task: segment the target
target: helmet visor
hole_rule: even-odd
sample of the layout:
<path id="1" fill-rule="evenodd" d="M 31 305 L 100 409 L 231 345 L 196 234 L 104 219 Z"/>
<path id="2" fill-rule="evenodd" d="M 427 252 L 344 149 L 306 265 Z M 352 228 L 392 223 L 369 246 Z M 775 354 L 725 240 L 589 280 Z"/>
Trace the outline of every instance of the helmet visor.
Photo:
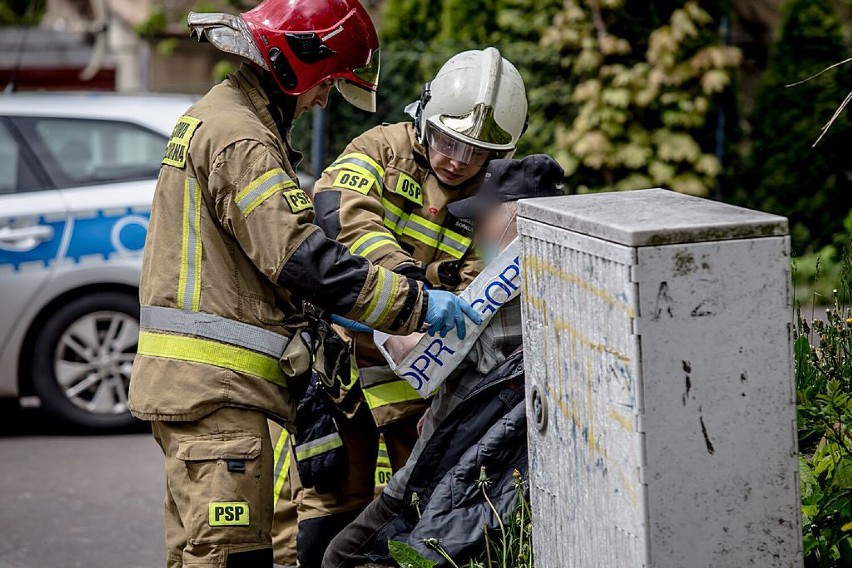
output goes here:
<path id="1" fill-rule="evenodd" d="M 361 87 L 345 79 L 337 79 L 335 83 L 338 90 L 345 100 L 357 108 L 370 112 L 376 112 L 376 92 Z"/>
<path id="2" fill-rule="evenodd" d="M 495 157 L 495 153 L 490 150 L 476 146 L 452 137 L 446 133 L 434 126 L 431 122 L 427 122 L 426 135 L 427 141 L 430 149 L 461 163 L 473 165 L 484 165 L 490 158 Z"/>
<path id="3" fill-rule="evenodd" d="M 367 65 L 353 70 L 352 75 L 357 81 L 341 78 L 336 81 L 336 87 L 346 101 L 360 109 L 370 112 L 376 112 L 376 93 L 378 85 L 380 70 L 380 52 L 376 49 Z"/>

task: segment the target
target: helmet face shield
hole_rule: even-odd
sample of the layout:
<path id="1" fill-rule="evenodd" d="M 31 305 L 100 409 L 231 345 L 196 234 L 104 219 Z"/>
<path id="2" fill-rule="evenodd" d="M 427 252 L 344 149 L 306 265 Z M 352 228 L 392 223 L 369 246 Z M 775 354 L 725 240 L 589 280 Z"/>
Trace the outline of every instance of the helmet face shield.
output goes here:
<path id="1" fill-rule="evenodd" d="M 356 82 L 347 78 L 337 78 L 336 87 L 346 101 L 360 109 L 370 112 L 376 112 L 376 93 L 380 72 L 380 51 L 376 49 L 367 65 L 353 70 L 351 76 L 358 81 Z"/>
<path id="2" fill-rule="evenodd" d="M 474 165 L 483 165 L 491 158 L 500 157 L 500 155 L 491 150 L 468 143 L 453 137 L 440 129 L 430 122 L 427 122 L 426 131 L 426 138 L 429 148 L 451 159 L 465 164 Z"/>
<path id="3" fill-rule="evenodd" d="M 380 71 L 380 51 L 378 49 L 372 53 L 370 60 L 366 66 L 354 69 L 352 73 L 357 79 L 367 85 L 371 85 L 374 91 L 378 86 Z"/>
<path id="4" fill-rule="evenodd" d="M 376 112 L 376 92 L 357 85 L 345 79 L 336 79 L 335 84 L 337 89 L 346 101 L 358 108 L 370 112 Z"/>

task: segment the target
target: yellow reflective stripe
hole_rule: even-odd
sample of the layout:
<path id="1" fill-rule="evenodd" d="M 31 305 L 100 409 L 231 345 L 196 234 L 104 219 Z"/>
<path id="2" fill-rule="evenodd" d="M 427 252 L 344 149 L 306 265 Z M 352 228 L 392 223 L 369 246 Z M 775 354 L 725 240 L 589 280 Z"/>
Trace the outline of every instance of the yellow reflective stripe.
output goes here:
<path id="1" fill-rule="evenodd" d="M 342 155 L 335 163 L 336 164 L 346 163 L 359 165 L 363 167 L 375 170 L 375 174 L 380 178 L 384 178 L 385 174 L 385 170 L 380 164 L 367 154 L 356 152 Z"/>
<path id="2" fill-rule="evenodd" d="M 254 180 L 236 195 L 235 201 L 245 218 L 267 199 L 278 191 L 298 186 L 282 168 L 277 168 L 265 173 Z"/>
<path id="3" fill-rule="evenodd" d="M 290 459 L 290 454 L 288 442 L 289 438 L 289 434 L 286 429 L 282 429 L 281 433 L 274 449 L 275 479 L 274 494 L 274 501 L 273 505 L 277 504 L 281 491 L 288 475 Z"/>
<path id="4" fill-rule="evenodd" d="M 383 221 L 385 226 L 387 227 L 397 234 L 402 235 L 409 216 L 403 210 L 396 206 L 385 198 L 382 198 L 382 204 L 385 210 L 385 215 Z"/>
<path id="5" fill-rule="evenodd" d="M 393 474 L 392 468 L 388 453 L 386 444 L 383 436 L 380 436 L 379 443 L 379 449 L 375 469 L 375 485 L 378 487 L 385 486 L 389 481 Z"/>
<path id="6" fill-rule="evenodd" d="M 350 253 L 354 255 L 366 256 L 375 250 L 383 246 L 390 245 L 397 248 L 401 248 L 395 238 L 390 234 L 382 232 L 368 232 L 356 240 L 350 248 Z"/>
<path id="7" fill-rule="evenodd" d="M 281 369 L 277 358 L 262 354 L 243 348 L 211 340 L 184 336 L 159 333 L 140 330 L 137 352 L 141 355 L 199 363 L 227 369 L 264 379 L 280 386 L 287 386 L 286 378 Z"/>
<path id="8" fill-rule="evenodd" d="M 184 310 L 198 311 L 199 306 L 201 283 L 201 251 L 202 247 L 200 229 L 201 195 L 200 187 L 194 178 L 187 178 L 185 182 L 182 219 L 182 235 L 181 258 L 178 286 L 177 303 L 178 308 Z"/>
<path id="9" fill-rule="evenodd" d="M 463 257 L 470 246 L 472 240 L 422 217 L 411 214 L 403 231 L 404 235 L 408 236 L 444 252 L 458 259 Z"/>
<path id="10" fill-rule="evenodd" d="M 334 433 L 308 443 L 295 447 L 296 460 L 303 461 L 343 446 L 343 441 L 338 433 Z"/>
<path id="11" fill-rule="evenodd" d="M 364 316 L 363 323 L 371 327 L 381 325 L 390 309 L 398 292 L 401 277 L 386 269 L 378 267 L 376 288 Z"/>
<path id="12" fill-rule="evenodd" d="M 424 400 L 410 384 L 404 380 L 397 380 L 391 382 L 364 389 L 364 393 L 367 404 L 372 409 L 376 409 L 385 406 L 415 400 Z"/>

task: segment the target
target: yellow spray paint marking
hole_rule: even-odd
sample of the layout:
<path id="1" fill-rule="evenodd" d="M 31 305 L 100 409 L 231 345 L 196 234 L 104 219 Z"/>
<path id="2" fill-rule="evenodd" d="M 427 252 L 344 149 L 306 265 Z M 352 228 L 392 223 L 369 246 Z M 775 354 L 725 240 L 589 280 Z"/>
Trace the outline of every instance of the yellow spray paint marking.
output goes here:
<path id="1" fill-rule="evenodd" d="M 535 256 L 524 257 L 524 267 L 540 273 L 544 273 L 552 275 L 568 283 L 572 284 L 593 294 L 601 299 L 608 305 L 625 311 L 630 317 L 634 317 L 635 313 L 633 307 L 604 290 L 573 274 L 569 273 L 539 257 Z"/>
<path id="2" fill-rule="evenodd" d="M 628 355 L 608 347 L 602 343 L 596 342 L 582 334 L 575 328 L 566 322 L 558 319 L 554 321 L 554 326 L 557 331 L 566 331 L 573 340 L 597 352 L 608 354 L 616 358 L 625 363 L 630 363 L 630 358 Z"/>
<path id="3" fill-rule="evenodd" d="M 608 416 L 620 424 L 626 431 L 631 432 L 633 431 L 633 422 L 630 417 L 618 412 L 614 409 L 609 409 Z"/>
<path id="4" fill-rule="evenodd" d="M 167 144 L 166 151 L 162 163 L 179 168 L 184 168 L 186 164 L 189 144 L 196 130 L 201 123 L 201 120 L 188 116 L 182 116 L 178 121 Z"/>
<path id="5" fill-rule="evenodd" d="M 208 522 L 211 527 L 230 526 L 248 526 L 250 523 L 250 517 L 249 504 L 246 502 L 209 502 Z"/>

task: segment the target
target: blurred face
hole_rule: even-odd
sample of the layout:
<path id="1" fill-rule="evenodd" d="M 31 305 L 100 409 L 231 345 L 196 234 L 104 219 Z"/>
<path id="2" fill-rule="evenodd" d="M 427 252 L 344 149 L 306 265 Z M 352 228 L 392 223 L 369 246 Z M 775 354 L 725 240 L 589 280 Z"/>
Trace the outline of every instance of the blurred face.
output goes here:
<path id="1" fill-rule="evenodd" d="M 334 86 L 334 80 L 330 79 L 321 83 L 308 91 L 297 97 L 296 109 L 294 118 L 299 118 L 301 115 L 315 107 L 325 108 L 327 104 L 331 88 Z"/>
<path id="2" fill-rule="evenodd" d="M 478 217 L 476 223 L 476 244 L 479 255 L 486 264 L 490 262 L 517 237 L 517 202 L 510 202 L 492 206 Z"/>
<path id="3" fill-rule="evenodd" d="M 516 219 L 517 203 L 511 202 L 493 206 L 479 217 L 476 224 L 476 238 L 477 242 L 486 243 L 492 243 L 498 245 L 501 249 L 508 245 L 517 235 Z"/>

